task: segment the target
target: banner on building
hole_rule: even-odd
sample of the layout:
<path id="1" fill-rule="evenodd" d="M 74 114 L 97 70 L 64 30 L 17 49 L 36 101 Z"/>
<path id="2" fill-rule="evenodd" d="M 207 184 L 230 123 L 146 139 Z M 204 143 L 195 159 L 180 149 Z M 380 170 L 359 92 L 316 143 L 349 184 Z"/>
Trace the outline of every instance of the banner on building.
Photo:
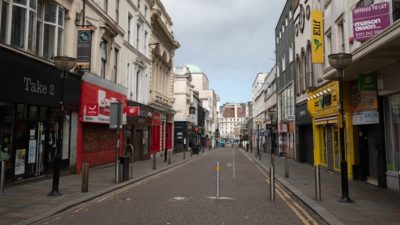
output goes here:
<path id="1" fill-rule="evenodd" d="M 323 64 L 324 62 L 324 42 L 323 21 L 323 11 L 315 10 L 314 9 L 311 13 L 312 31 L 312 38 L 311 42 L 312 48 L 312 63 L 317 64 Z"/>
<path id="2" fill-rule="evenodd" d="M 122 102 L 125 107 L 126 105 L 126 96 L 120 93 L 115 92 L 83 81 L 82 86 L 82 96 L 81 103 L 82 105 L 80 114 L 82 115 L 81 120 L 85 122 L 108 124 L 110 123 L 110 106 L 112 102 Z M 122 124 L 126 124 L 126 113 L 124 113 L 122 119 Z"/>
<path id="3" fill-rule="evenodd" d="M 77 68 L 82 71 L 88 71 L 90 70 L 91 52 L 92 32 L 93 31 L 89 28 L 81 28 L 78 30 L 78 34 L 77 55 Z"/>
<path id="4" fill-rule="evenodd" d="M 390 7 L 389 2 L 383 2 L 363 7 L 356 8 L 352 10 L 353 24 L 353 36 L 356 41 L 365 41 L 379 33 L 390 25 Z"/>

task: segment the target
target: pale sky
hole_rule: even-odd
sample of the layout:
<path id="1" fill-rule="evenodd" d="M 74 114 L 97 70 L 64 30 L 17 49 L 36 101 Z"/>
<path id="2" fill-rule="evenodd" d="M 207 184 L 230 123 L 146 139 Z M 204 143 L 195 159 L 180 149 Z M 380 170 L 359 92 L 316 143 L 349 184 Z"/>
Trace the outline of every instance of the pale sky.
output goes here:
<path id="1" fill-rule="evenodd" d="M 285 3 L 285 0 L 162 0 L 174 24 L 173 29 L 176 38 L 182 46 L 176 52 L 174 63 L 175 67 L 187 64 L 194 64 L 200 67 L 208 76 L 210 83 L 210 88 L 214 89 L 221 98 L 221 105 L 226 102 L 244 102 L 251 101 L 251 88 L 257 73 L 270 71 L 275 62 L 275 42 L 274 37 L 275 27 Z"/>

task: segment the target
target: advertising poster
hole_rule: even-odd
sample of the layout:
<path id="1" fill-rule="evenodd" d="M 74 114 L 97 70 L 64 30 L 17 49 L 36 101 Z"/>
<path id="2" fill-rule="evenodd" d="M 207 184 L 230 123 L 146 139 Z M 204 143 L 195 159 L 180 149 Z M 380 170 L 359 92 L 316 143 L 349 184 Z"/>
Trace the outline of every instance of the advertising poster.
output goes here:
<path id="1" fill-rule="evenodd" d="M 20 175 L 25 173 L 25 163 L 26 153 L 26 149 L 18 149 L 17 151 L 16 149 L 15 166 L 15 175 Z"/>
<path id="2" fill-rule="evenodd" d="M 390 20 L 390 7 L 389 2 L 384 2 L 362 7 L 356 8 L 352 11 L 353 23 L 353 35 L 355 40 L 360 41 L 365 41 L 381 32 L 390 25 L 391 21 Z"/>
<path id="3" fill-rule="evenodd" d="M 37 141 L 35 140 L 29 140 L 29 145 L 28 162 L 29 164 L 37 162 L 36 161 L 36 151 L 37 147 L 36 145 Z"/>

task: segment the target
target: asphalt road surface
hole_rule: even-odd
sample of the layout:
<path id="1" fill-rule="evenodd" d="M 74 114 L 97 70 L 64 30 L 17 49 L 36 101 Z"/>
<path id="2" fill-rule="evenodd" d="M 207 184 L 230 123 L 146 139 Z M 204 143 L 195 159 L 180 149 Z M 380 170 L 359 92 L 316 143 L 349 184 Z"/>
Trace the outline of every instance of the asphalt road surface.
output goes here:
<path id="1" fill-rule="evenodd" d="M 189 162 L 173 168 L 109 194 L 103 196 L 36 223 L 46 225 L 73 225 L 77 224 L 94 225 L 131 225 L 136 224 L 140 225 L 207 224 L 233 225 L 282 224 L 286 225 L 293 224 L 325 224 L 321 219 L 281 186 L 277 185 L 276 202 L 269 201 L 269 188 L 267 172 L 254 163 L 248 156 L 237 149 L 228 148 L 208 151 L 200 157 Z M 220 161 L 221 181 L 221 190 L 220 199 L 215 199 L 216 191 L 216 161 Z"/>

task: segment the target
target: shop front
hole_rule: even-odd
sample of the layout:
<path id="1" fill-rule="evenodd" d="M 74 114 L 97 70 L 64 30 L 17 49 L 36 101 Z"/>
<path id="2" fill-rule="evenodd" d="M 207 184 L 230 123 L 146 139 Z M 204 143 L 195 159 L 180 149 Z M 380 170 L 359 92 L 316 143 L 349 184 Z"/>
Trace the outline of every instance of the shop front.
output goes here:
<path id="1" fill-rule="evenodd" d="M 127 116 L 127 123 L 125 135 L 126 150 L 129 156 L 133 153 L 130 152 L 133 148 L 134 152 L 133 157 L 133 161 L 139 161 L 146 160 L 150 159 L 150 142 L 152 134 L 152 109 L 145 105 L 136 102 L 128 101 L 128 106 L 139 107 L 139 116 Z"/>
<path id="2" fill-rule="evenodd" d="M 309 163 L 309 164 L 313 165 L 314 160 L 313 145 L 313 137 L 312 120 L 307 110 L 307 103 L 303 103 L 296 106 L 296 129 L 297 139 L 296 137 L 297 143 L 297 156 L 298 156 L 297 160 L 301 162 Z"/>
<path id="3" fill-rule="evenodd" d="M 0 87 L 0 146 L 1 156 L 0 160 L 4 160 L 6 165 L 6 181 L 10 182 L 43 175 L 52 171 L 58 141 L 63 134 L 61 153 L 62 168 L 68 168 L 71 156 L 75 150 L 71 146 L 71 126 L 79 108 L 80 82 L 79 76 L 69 73 L 62 83 L 61 72 L 49 63 L 40 61 L 1 47 L 0 52 L 0 65 L 3 72 L 10 74 L 1 78 Z M 62 84 L 64 84 L 64 113 L 60 112 Z M 63 133 L 59 134 L 59 122 L 60 116 L 64 116 Z"/>
<path id="4" fill-rule="evenodd" d="M 356 161 L 354 178 L 374 184 L 382 187 L 386 187 L 386 170 L 385 163 L 386 154 L 384 142 L 385 142 L 384 133 L 384 126 L 382 112 L 379 106 L 379 101 L 377 93 L 377 74 L 375 73 L 361 75 L 355 80 L 351 82 L 351 105 L 352 119 L 354 127 L 354 134 L 355 143 L 358 148 L 356 148 Z"/>
<path id="5" fill-rule="evenodd" d="M 77 164 L 76 166 L 79 173 L 83 162 L 84 163 L 89 163 L 90 168 L 100 165 L 110 163 L 115 161 L 116 154 L 116 144 L 118 139 L 120 139 L 120 146 L 119 151 L 121 156 L 125 147 L 124 138 L 124 128 L 118 134 L 116 130 L 112 130 L 109 128 L 110 118 L 110 106 L 111 102 L 121 102 L 125 108 L 127 99 L 125 95 L 126 89 L 120 86 L 118 86 L 95 75 L 86 72 L 81 88 L 82 88 L 80 118 L 80 122 L 78 125 L 78 142 Z M 126 124 L 126 114 L 123 115 L 123 124 Z"/>
<path id="6" fill-rule="evenodd" d="M 339 95 L 338 82 L 332 81 L 315 90 L 315 91 L 308 92 L 308 97 L 307 108 L 312 118 L 314 146 L 314 165 L 321 165 L 326 167 L 332 171 L 340 172 L 340 161 L 341 157 L 340 152 L 340 141 L 345 141 L 345 149 L 348 166 L 349 176 L 351 180 L 353 177 L 353 168 L 355 157 L 354 150 L 352 118 L 350 111 L 350 105 L 348 100 L 349 92 L 349 84 L 345 84 L 344 100 L 345 120 L 345 136 L 346 140 L 340 140 L 340 136 L 339 134 L 341 117 L 339 111 Z"/>

